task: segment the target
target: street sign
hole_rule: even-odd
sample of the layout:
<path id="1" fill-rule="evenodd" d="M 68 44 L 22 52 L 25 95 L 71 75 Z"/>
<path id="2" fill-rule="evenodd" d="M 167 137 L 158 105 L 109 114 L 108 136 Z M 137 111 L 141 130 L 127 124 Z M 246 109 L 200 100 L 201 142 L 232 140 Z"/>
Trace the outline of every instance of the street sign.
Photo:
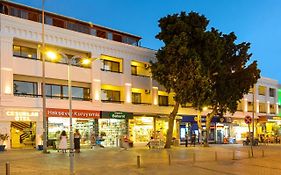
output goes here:
<path id="1" fill-rule="evenodd" d="M 252 121 L 252 120 L 251 116 L 245 116 L 244 120 L 246 124 L 250 124 Z"/>

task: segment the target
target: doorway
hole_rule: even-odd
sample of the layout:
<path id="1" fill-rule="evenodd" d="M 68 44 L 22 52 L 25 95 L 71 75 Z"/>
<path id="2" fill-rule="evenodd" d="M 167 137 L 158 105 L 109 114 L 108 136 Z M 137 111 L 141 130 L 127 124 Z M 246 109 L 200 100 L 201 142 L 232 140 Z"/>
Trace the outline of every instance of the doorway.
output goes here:
<path id="1" fill-rule="evenodd" d="M 11 122 L 11 148 L 34 148 L 36 145 L 36 140 L 35 142 L 36 134 L 36 122 L 27 122 L 19 121 L 21 122 L 16 121 L 18 122 Z"/>

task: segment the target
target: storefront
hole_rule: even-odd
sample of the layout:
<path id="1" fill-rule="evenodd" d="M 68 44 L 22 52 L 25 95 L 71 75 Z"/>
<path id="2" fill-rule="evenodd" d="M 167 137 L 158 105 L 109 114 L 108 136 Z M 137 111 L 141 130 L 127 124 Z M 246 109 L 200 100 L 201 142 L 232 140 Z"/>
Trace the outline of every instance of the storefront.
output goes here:
<path id="1" fill-rule="evenodd" d="M 79 110 L 73 109 L 72 114 L 73 120 L 72 118 L 73 130 L 78 129 L 81 135 L 81 145 L 89 145 L 90 143 L 90 138 L 92 134 L 97 134 L 98 130 L 97 122 L 100 117 L 100 111 L 84 110 Z M 47 108 L 48 126 L 48 145 L 53 145 L 58 143 L 55 141 L 59 141 L 60 133 L 65 130 L 68 135 L 69 133 L 69 127 L 70 123 L 69 116 L 69 110 L 67 109 L 63 109 Z"/>
<path id="2" fill-rule="evenodd" d="M 245 123 L 244 118 L 234 118 L 232 124 L 232 129 L 230 131 L 230 137 L 234 137 L 237 141 L 247 140 L 246 139 L 249 135 L 249 126 Z M 252 126 L 250 129 L 252 130 Z"/>
<path id="3" fill-rule="evenodd" d="M 154 139 L 158 139 L 161 141 L 165 142 L 168 129 L 168 116 L 134 116 L 134 118 L 130 120 L 129 121 L 129 127 L 130 139 L 133 140 L 135 145 L 140 146 L 144 146 L 148 143 L 152 136 Z M 179 137 L 179 122 L 178 118 L 176 118 L 174 123 L 173 138 L 178 139 Z"/>
<path id="4" fill-rule="evenodd" d="M 41 123 L 39 120 L 40 112 L 36 109 L 11 109 L 7 108 L 3 110 L 2 117 L 0 123 L 0 133 L 4 134 L 8 134 L 8 140 L 5 140 L 4 143 L 8 149 L 11 148 L 32 148 L 36 147 L 36 145 L 41 140 L 37 140 L 38 136 L 38 129 Z"/>
<path id="5" fill-rule="evenodd" d="M 99 133 L 103 140 L 102 145 L 106 147 L 115 147 L 119 145 L 119 141 L 122 136 L 128 135 L 128 119 L 132 119 L 133 118 L 133 114 L 131 113 L 116 111 L 117 112 L 103 111 L 101 113 L 101 119 L 98 120 L 99 129 Z"/>
<path id="6" fill-rule="evenodd" d="M 224 137 L 229 138 L 230 134 L 230 128 L 231 118 L 228 118 L 216 116 L 212 119 L 210 128 L 209 139 L 208 138 L 209 143 L 223 143 L 223 139 L 226 138 Z M 181 142 L 184 142 L 186 133 L 188 133 L 189 139 L 190 139 L 192 134 L 195 134 L 197 139 L 196 138 L 196 142 L 200 142 L 203 138 L 202 139 L 202 134 L 199 132 L 197 120 L 197 116 L 183 116 L 182 119 L 180 126 L 180 136 Z M 206 129 L 206 116 L 202 116 L 202 127 Z"/>
<path id="7" fill-rule="evenodd" d="M 143 146 L 148 143 L 148 142 L 153 135 L 154 127 L 154 119 L 153 117 L 145 116 L 134 116 L 133 119 L 129 120 L 129 130 L 130 138 L 134 143 L 135 145 L 139 146 Z"/>

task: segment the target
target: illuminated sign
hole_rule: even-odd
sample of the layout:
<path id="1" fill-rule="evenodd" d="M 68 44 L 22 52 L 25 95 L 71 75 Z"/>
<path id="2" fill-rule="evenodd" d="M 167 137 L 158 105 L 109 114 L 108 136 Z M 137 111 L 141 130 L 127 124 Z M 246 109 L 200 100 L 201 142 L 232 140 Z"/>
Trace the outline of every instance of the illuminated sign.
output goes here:
<path id="1" fill-rule="evenodd" d="M 39 116 L 39 112 L 36 112 L 32 111 L 34 112 L 18 111 L 6 111 L 6 115 L 10 117 L 15 117 L 15 120 L 18 121 L 31 121 L 30 118 L 31 117 L 37 117 Z"/>
<path id="2" fill-rule="evenodd" d="M 100 111 L 84 110 L 79 110 L 73 109 L 72 112 L 72 117 L 77 118 L 93 118 L 97 119 L 100 118 Z M 47 117 L 69 117 L 69 110 L 67 109 L 60 109 L 52 108 L 48 108 L 46 109 L 47 113 Z"/>

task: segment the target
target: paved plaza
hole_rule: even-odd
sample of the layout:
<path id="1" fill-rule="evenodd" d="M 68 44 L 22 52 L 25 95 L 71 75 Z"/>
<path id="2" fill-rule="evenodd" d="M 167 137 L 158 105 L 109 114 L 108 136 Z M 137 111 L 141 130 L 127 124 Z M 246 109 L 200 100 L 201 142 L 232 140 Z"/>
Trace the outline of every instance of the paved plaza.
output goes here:
<path id="1" fill-rule="evenodd" d="M 254 147 L 254 158 L 249 158 L 248 151 L 249 148 L 238 144 L 236 145 L 212 145 L 208 148 L 204 148 L 199 146 L 186 148 L 181 146 L 170 149 L 160 149 L 134 148 L 126 150 L 115 148 L 107 148 L 83 149 L 80 154 L 75 154 L 75 171 L 77 175 L 96 175 L 100 174 L 111 175 L 142 175 L 146 174 L 161 175 L 185 174 L 210 175 L 276 175 L 281 174 L 281 166 L 280 161 L 281 149 L 281 145 L 271 145 Z M 69 174 L 69 155 L 59 152 L 51 150 L 51 154 L 43 154 L 42 152 L 34 150 L 11 150 L 0 153 L 0 174 L 5 174 L 5 163 L 10 161 L 11 175 L 65 175 Z M 137 156 L 140 156 L 141 162 L 140 168 L 137 167 Z M 169 162 L 169 156 L 171 161 Z M 264 155 L 262 150 L 264 150 Z"/>

